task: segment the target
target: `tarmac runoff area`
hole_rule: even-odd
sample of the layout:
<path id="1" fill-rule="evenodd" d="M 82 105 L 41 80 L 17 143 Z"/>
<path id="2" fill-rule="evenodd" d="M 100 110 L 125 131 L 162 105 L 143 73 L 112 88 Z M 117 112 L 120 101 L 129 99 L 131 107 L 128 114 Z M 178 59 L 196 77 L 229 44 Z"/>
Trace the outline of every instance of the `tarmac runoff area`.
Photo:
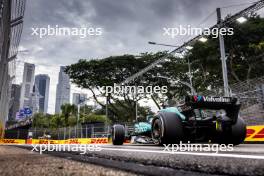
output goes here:
<path id="1" fill-rule="evenodd" d="M 67 169 L 73 169 L 68 171 L 69 173 L 73 172 L 77 174 L 84 172 L 86 176 L 94 172 L 94 175 L 111 175 L 112 172 L 115 175 L 130 174 L 132 173 L 144 175 L 152 175 L 157 176 L 164 175 L 168 176 L 195 175 L 245 175 L 264 176 L 264 144 L 242 144 L 238 146 L 235 146 L 233 151 L 214 153 L 216 152 L 173 152 L 169 150 L 164 151 L 164 147 L 152 145 L 144 145 L 126 144 L 122 146 L 115 146 L 108 144 L 100 145 L 102 151 L 88 151 L 84 154 L 80 154 L 81 151 L 51 152 L 48 152 L 49 155 L 44 154 L 40 156 L 39 152 L 28 152 L 34 148 L 30 145 L 19 145 L 22 147 L 27 148 L 19 156 L 23 158 L 30 158 L 28 162 L 32 160 L 42 160 L 41 157 L 47 158 L 51 157 L 50 162 L 48 158 L 43 164 L 20 164 L 22 160 L 18 159 L 15 166 L 6 164 L 2 165 L 7 160 L 0 162 L 1 170 L 0 175 L 4 175 L 2 173 L 3 168 L 19 173 L 18 168 L 21 170 L 26 169 L 23 167 L 29 167 L 37 172 L 41 169 L 50 168 L 50 172 L 57 173 L 60 175 L 66 174 Z M 64 166 L 64 162 L 75 162 L 74 166 L 71 164 Z M 12 147 L 9 152 L 14 154 L 13 150 L 22 150 Z M 7 158 L 6 153 L 0 154 Z M 56 156 L 61 158 L 55 158 L 51 156 Z M 31 172 L 28 168 L 26 172 Z M 99 170 L 95 168 L 99 166 Z M 114 168 L 113 170 L 106 168 Z M 61 167 L 64 169 L 57 169 Z"/>
<path id="2" fill-rule="evenodd" d="M 4 145 L 0 145 L 0 176 L 60 176 L 87 176 L 91 175 L 96 176 L 96 175 L 105 176 L 131 176 L 136 175 L 131 173 L 109 168 L 81 162 L 71 160 L 52 156 L 45 154 L 41 155 L 35 152 L 31 152 L 30 150 L 11 146 Z"/>

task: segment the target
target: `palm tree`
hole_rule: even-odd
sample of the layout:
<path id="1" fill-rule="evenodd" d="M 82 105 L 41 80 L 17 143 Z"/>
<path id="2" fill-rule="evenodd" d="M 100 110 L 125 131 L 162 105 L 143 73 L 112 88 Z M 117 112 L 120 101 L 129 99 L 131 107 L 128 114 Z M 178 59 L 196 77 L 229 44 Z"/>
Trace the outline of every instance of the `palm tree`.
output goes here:
<path id="1" fill-rule="evenodd" d="M 61 107 L 62 115 L 64 117 L 65 121 L 65 126 L 69 126 L 69 117 L 74 114 L 76 114 L 77 110 L 77 109 L 75 105 L 73 105 L 66 103 L 67 104 L 63 104 Z"/>

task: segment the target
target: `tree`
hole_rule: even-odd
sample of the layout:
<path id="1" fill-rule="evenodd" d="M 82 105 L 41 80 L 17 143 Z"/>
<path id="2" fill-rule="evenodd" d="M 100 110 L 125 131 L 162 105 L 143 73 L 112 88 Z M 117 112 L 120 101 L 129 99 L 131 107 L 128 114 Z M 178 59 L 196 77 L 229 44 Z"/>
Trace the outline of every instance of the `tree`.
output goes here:
<path id="1" fill-rule="evenodd" d="M 42 113 L 35 113 L 33 116 L 33 122 L 32 126 L 35 127 L 44 128 L 48 128 L 49 126 L 49 119 Z"/>
<path id="2" fill-rule="evenodd" d="M 218 38 L 209 38 L 205 44 L 199 41 L 195 42 L 192 50 L 184 54 L 183 58 L 172 56 L 168 57 L 169 61 L 165 62 L 145 73 L 140 77 L 136 79 L 128 85 L 141 86 L 167 86 L 168 90 L 167 94 L 154 94 L 151 96 L 158 104 L 162 101 L 174 99 L 179 99 L 183 96 L 191 93 L 190 89 L 182 84 L 173 84 L 167 79 L 162 79 L 158 76 L 163 76 L 175 81 L 179 80 L 189 82 L 188 65 L 188 61 L 190 62 L 193 87 L 195 88 L 197 92 L 202 92 L 206 90 L 219 88 L 223 86 L 219 46 L 219 42 Z M 114 120 L 126 119 L 127 120 L 132 119 L 135 103 L 147 96 L 143 94 L 139 95 L 118 94 L 112 94 L 106 95 L 100 91 L 99 86 L 112 86 L 116 83 L 120 83 L 130 76 L 136 73 L 166 54 L 167 51 L 155 53 L 143 53 L 138 57 L 131 55 L 112 56 L 98 60 L 92 59 L 82 59 L 78 62 L 67 67 L 66 72 L 70 77 L 72 81 L 80 87 L 89 89 L 93 94 L 94 100 L 104 108 L 106 103 L 102 103 L 102 97 L 109 97 L 107 100 L 109 113 Z M 234 28 L 234 36 L 225 36 L 225 46 L 228 57 L 227 61 L 229 84 L 250 79 L 259 76 L 263 76 L 264 60 L 263 61 L 264 51 L 264 38 L 263 34 L 264 28 L 264 19 L 253 14 L 245 24 L 238 24 L 235 22 L 228 24 L 228 27 Z"/>
<path id="3" fill-rule="evenodd" d="M 110 57 L 100 60 L 92 60 L 88 61 L 84 60 L 81 60 L 77 63 L 67 67 L 66 71 L 72 80 L 72 82 L 76 84 L 80 87 L 89 89 L 93 94 L 94 99 L 105 109 L 106 108 L 105 103 L 101 102 L 99 97 L 105 97 L 108 96 L 107 102 L 109 105 L 108 111 L 116 117 L 122 118 L 123 114 L 120 113 L 120 106 L 127 112 L 132 112 L 135 102 L 145 97 L 145 95 L 125 94 L 111 94 L 107 95 L 100 90 L 100 87 L 105 86 L 112 86 L 116 83 L 119 83 L 131 75 L 135 73 L 141 69 L 145 67 L 156 59 L 164 55 L 164 53 L 148 54 L 144 53 L 141 58 L 137 58 L 131 55 L 126 55 L 120 56 Z M 136 85 L 140 85 L 146 86 L 151 84 L 146 83 L 142 84 L 142 81 L 139 80 L 133 83 Z M 95 93 L 99 92 L 100 96 Z"/>
<path id="4" fill-rule="evenodd" d="M 53 128 L 57 128 L 62 127 L 66 124 L 64 124 L 65 122 L 63 118 L 60 114 L 54 114 L 56 115 L 52 115 L 51 118 L 51 123 L 50 127 Z"/>
<path id="5" fill-rule="evenodd" d="M 83 123 L 88 123 L 99 122 L 106 123 L 108 124 L 112 122 L 108 119 L 107 119 L 105 115 L 97 115 L 93 113 L 90 114 L 85 114 L 81 116 L 80 123 L 85 122 Z"/>
<path id="6" fill-rule="evenodd" d="M 234 29 L 234 35 L 224 37 L 225 41 L 225 45 L 227 57 L 228 76 L 230 84 L 247 80 L 264 75 L 263 69 L 264 65 L 263 59 L 264 53 L 264 38 L 263 34 L 264 28 L 264 19 L 257 16 L 254 13 L 245 24 L 240 24 L 233 22 L 227 26 Z M 187 56 L 193 64 L 192 63 L 192 68 L 195 72 L 194 73 L 194 80 L 195 86 L 199 91 L 206 90 L 210 85 L 211 88 L 222 87 L 222 75 L 219 46 L 219 42 L 218 38 L 210 38 L 206 43 L 196 42 L 193 49 L 191 51 Z"/>
<path id="7" fill-rule="evenodd" d="M 67 104 L 63 104 L 61 107 L 62 114 L 61 112 L 61 114 L 64 118 L 65 126 L 69 126 L 69 118 L 72 116 L 76 115 L 77 111 L 77 107 L 74 105 L 73 105 L 66 103 Z"/>

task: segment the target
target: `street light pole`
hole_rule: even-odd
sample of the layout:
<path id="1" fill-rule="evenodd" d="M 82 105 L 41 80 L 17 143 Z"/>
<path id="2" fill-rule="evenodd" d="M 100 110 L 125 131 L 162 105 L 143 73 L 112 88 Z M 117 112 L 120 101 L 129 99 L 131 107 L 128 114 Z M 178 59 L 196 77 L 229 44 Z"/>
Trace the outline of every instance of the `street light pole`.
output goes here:
<path id="1" fill-rule="evenodd" d="M 108 120 L 108 104 L 109 98 L 109 94 L 107 94 L 106 97 L 106 117 Z"/>
<path id="2" fill-rule="evenodd" d="M 190 75 L 188 75 L 190 83 L 191 91 L 192 95 L 196 94 L 195 93 L 195 92 L 193 88 L 192 80 L 191 69 L 191 64 L 189 60 L 189 56 L 188 58 L 188 74 Z"/>
<path id="3" fill-rule="evenodd" d="M 77 116 L 77 126 L 79 126 L 80 112 L 80 102 L 77 106 L 78 115 Z"/>
<path id="4" fill-rule="evenodd" d="M 167 44 L 153 42 L 151 41 L 149 41 L 148 44 L 155 45 L 164 46 L 171 47 L 175 47 L 176 48 L 180 46 Z"/>
<path id="5" fill-rule="evenodd" d="M 196 93 L 195 89 L 193 87 L 192 81 L 191 66 L 192 63 L 190 63 L 189 58 L 188 56 L 188 75 L 190 83 L 185 84 L 185 82 L 183 82 L 183 84 L 189 87 L 190 87 L 192 95 L 195 95 Z M 148 44 L 157 45 L 164 46 L 175 47 L 179 47 L 179 46 L 164 44 L 153 42 L 149 41 L 151 42 L 148 42 Z M 189 50 L 192 49 L 191 45 L 190 47 L 189 45 Z"/>
<path id="6" fill-rule="evenodd" d="M 222 66 L 222 70 L 224 86 L 224 95 L 226 96 L 230 96 L 228 81 L 227 70 L 226 59 L 226 55 L 225 50 L 224 39 L 220 32 L 219 34 L 219 38 L 220 50 Z M 221 17 L 221 9 L 219 8 L 216 9 L 217 13 L 217 23 L 220 24 L 222 20 Z"/>
<path id="7" fill-rule="evenodd" d="M 136 102 L 135 106 L 135 110 L 136 112 L 135 111 L 136 120 L 137 122 L 138 116 L 138 107 L 137 102 L 138 104 L 137 99 L 137 91 L 136 89 L 136 94 L 135 99 L 136 97 L 135 104 Z"/>

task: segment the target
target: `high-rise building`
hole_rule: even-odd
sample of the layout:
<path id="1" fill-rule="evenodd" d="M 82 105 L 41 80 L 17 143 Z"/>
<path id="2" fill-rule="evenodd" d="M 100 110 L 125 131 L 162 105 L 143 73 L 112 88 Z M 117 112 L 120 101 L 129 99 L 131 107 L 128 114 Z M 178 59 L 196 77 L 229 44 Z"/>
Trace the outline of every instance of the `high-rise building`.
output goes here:
<path id="1" fill-rule="evenodd" d="M 34 82 L 35 70 L 35 66 L 34 64 L 26 63 L 24 65 L 23 79 L 21 87 L 20 105 L 20 109 L 27 108 L 27 107 L 32 108 L 32 104 L 31 103 L 33 90 Z"/>
<path id="2" fill-rule="evenodd" d="M 38 95 L 38 104 L 39 112 L 46 114 L 48 109 L 49 91 L 50 81 L 50 77 L 48 75 L 44 74 L 40 74 L 35 76 L 35 93 L 37 97 Z"/>
<path id="3" fill-rule="evenodd" d="M 31 100 L 30 105 L 31 105 L 30 109 L 32 110 L 33 114 L 36 113 L 40 112 L 39 111 L 39 102 L 40 96 L 37 88 L 36 87 L 35 83 L 33 86 L 33 90 L 32 92 L 30 102 Z"/>
<path id="4" fill-rule="evenodd" d="M 16 114 L 19 110 L 20 106 L 20 99 L 21 89 L 21 85 L 16 84 L 12 84 L 11 89 L 11 96 L 10 105 L 8 119 L 10 121 L 14 121 L 16 118 Z"/>
<path id="5" fill-rule="evenodd" d="M 60 68 L 58 84 L 57 83 L 56 98 L 55 113 L 60 113 L 61 111 L 61 105 L 65 104 L 70 102 L 70 80 L 68 75 L 64 72 L 65 68 L 66 67 L 62 66 Z"/>
<path id="6" fill-rule="evenodd" d="M 82 102 L 87 99 L 87 94 L 79 93 L 73 93 L 72 100 L 72 104 L 76 105 L 76 106 L 81 102 Z"/>

